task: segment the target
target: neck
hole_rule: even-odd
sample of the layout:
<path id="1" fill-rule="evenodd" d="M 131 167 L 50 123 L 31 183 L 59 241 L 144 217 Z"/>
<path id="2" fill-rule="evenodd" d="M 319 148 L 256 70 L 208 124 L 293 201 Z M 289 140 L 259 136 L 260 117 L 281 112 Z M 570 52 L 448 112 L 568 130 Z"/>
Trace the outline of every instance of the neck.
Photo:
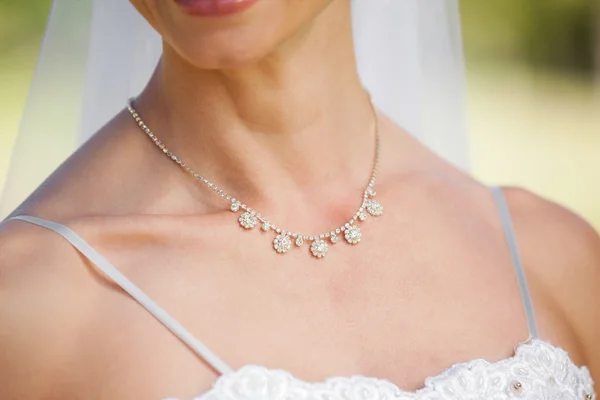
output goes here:
<path id="1" fill-rule="evenodd" d="M 330 186 L 335 177 L 353 194 L 359 193 L 367 182 L 373 160 L 374 138 L 374 117 L 356 71 L 351 31 L 349 1 L 335 1 L 317 17 L 310 27 L 292 37 L 268 57 L 236 69 L 202 70 L 191 65 L 166 44 L 161 62 L 151 82 L 136 103 L 143 117 L 154 132 L 175 154 L 200 173 L 247 201 L 271 203 L 270 193 L 296 191 L 304 192 L 303 197 L 308 195 L 307 191 L 322 189 L 325 182 Z"/>

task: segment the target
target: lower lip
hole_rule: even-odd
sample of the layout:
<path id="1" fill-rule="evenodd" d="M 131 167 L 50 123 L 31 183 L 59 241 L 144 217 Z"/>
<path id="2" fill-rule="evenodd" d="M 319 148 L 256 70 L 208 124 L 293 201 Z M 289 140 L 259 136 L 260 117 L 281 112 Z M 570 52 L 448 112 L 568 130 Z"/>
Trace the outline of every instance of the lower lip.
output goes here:
<path id="1" fill-rule="evenodd" d="M 218 16 L 235 14 L 244 11 L 259 0 L 174 0 L 186 12 L 193 15 L 208 16 Z"/>

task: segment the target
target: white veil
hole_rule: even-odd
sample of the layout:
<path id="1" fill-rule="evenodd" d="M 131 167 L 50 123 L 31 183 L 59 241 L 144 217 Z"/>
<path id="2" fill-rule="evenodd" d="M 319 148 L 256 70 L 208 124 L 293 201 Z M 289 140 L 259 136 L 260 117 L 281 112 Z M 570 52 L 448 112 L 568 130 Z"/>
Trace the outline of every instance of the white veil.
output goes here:
<path id="1" fill-rule="evenodd" d="M 21 202 L 63 161 L 81 144 L 123 107 L 127 99 L 138 94 L 149 78 L 160 55 L 162 46 L 159 37 L 126 0 L 54 0 L 52 6 L 36 69 L 12 157 L 0 206 L 0 217 L 6 216 Z M 458 6 L 458 0 L 352 0 L 353 25 L 359 72 L 364 84 L 370 91 L 379 107 L 389 116 L 435 151 L 463 169 L 469 168 L 464 85 L 464 66 Z"/>

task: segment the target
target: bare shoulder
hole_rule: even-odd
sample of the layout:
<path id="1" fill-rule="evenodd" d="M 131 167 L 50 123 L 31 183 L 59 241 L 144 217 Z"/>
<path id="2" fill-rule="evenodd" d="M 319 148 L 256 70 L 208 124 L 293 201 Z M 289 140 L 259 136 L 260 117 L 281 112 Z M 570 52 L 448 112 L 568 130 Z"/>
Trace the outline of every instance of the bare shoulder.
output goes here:
<path id="1" fill-rule="evenodd" d="M 544 262 L 530 264 L 535 268 L 532 272 L 537 278 L 545 280 L 548 285 L 557 284 L 556 293 L 576 290 L 579 294 L 586 285 L 600 284 L 600 238 L 592 226 L 582 218 L 568 209 L 524 189 L 518 188 L 505 188 L 504 190 L 521 247 L 525 257 Z M 585 285 L 575 288 L 564 285 L 565 280 L 570 281 L 576 281 Z M 600 296 L 596 301 L 600 301 Z"/>
<path id="2" fill-rule="evenodd" d="M 0 225 L 0 350 L 0 399 L 32 398 L 70 398 L 69 394 L 61 392 L 65 379 L 72 375 L 71 360 L 78 350 L 77 335 L 85 318 L 85 311 L 90 295 L 85 289 L 85 281 L 89 279 L 89 274 L 77 252 L 63 239 L 54 233 L 19 221 L 9 221 Z"/>
<path id="3" fill-rule="evenodd" d="M 76 388 L 77 384 L 68 381 L 77 379 L 79 369 L 73 367 L 81 350 L 81 335 L 93 294 L 94 271 L 77 251 L 63 238 L 53 231 L 21 221 L 11 220 L 0 224 L 0 383 L 0 399 L 41 399 L 76 398 L 72 393 L 64 393 L 65 388 Z M 25 214 L 37 216 L 69 225 L 82 218 L 104 215 L 118 209 L 115 195 L 118 191 L 113 178 L 118 170 L 133 170 L 123 165 L 125 157 L 115 151 L 115 136 L 120 135 L 124 142 L 136 136 L 123 134 L 125 130 L 122 117 L 115 119 L 73 155 L 42 184 L 12 215 Z M 87 225 L 76 222 L 76 231 Z"/>
<path id="4" fill-rule="evenodd" d="M 590 224 L 580 217 L 567 209 L 521 188 L 505 188 L 505 193 L 515 227 L 517 237 L 532 289 L 544 303 L 551 304 L 559 310 L 571 329 L 583 356 L 583 362 L 590 367 L 596 378 L 600 377 L 600 237 Z"/>

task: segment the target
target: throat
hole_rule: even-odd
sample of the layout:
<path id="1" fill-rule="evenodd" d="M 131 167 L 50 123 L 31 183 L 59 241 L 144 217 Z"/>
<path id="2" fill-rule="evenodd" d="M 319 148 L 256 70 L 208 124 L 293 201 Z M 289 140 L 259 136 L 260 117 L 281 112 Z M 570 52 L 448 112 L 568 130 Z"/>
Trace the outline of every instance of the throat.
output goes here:
<path id="1" fill-rule="evenodd" d="M 333 190 L 324 196 L 333 196 L 339 190 L 354 192 L 368 182 L 373 165 L 376 145 L 375 124 L 376 117 L 370 105 L 368 95 L 359 87 L 355 95 L 345 97 L 336 95 L 324 96 L 307 107 L 298 106 L 299 99 L 292 96 L 288 98 L 281 93 L 257 94 L 253 101 L 240 94 L 235 102 L 221 89 L 207 90 L 210 94 L 192 103 L 166 102 L 167 96 L 161 95 L 161 86 L 156 83 L 148 87 L 135 103 L 136 109 L 154 135 L 167 146 L 172 154 L 202 176 L 223 187 L 236 196 L 257 203 L 271 203 L 284 192 L 288 197 L 297 192 L 299 202 L 329 188 Z M 249 113 L 262 116 L 252 120 Z M 265 114 L 270 120 L 260 119 Z M 156 75 L 153 81 L 161 81 Z M 257 114 L 250 110 L 261 110 Z"/>

